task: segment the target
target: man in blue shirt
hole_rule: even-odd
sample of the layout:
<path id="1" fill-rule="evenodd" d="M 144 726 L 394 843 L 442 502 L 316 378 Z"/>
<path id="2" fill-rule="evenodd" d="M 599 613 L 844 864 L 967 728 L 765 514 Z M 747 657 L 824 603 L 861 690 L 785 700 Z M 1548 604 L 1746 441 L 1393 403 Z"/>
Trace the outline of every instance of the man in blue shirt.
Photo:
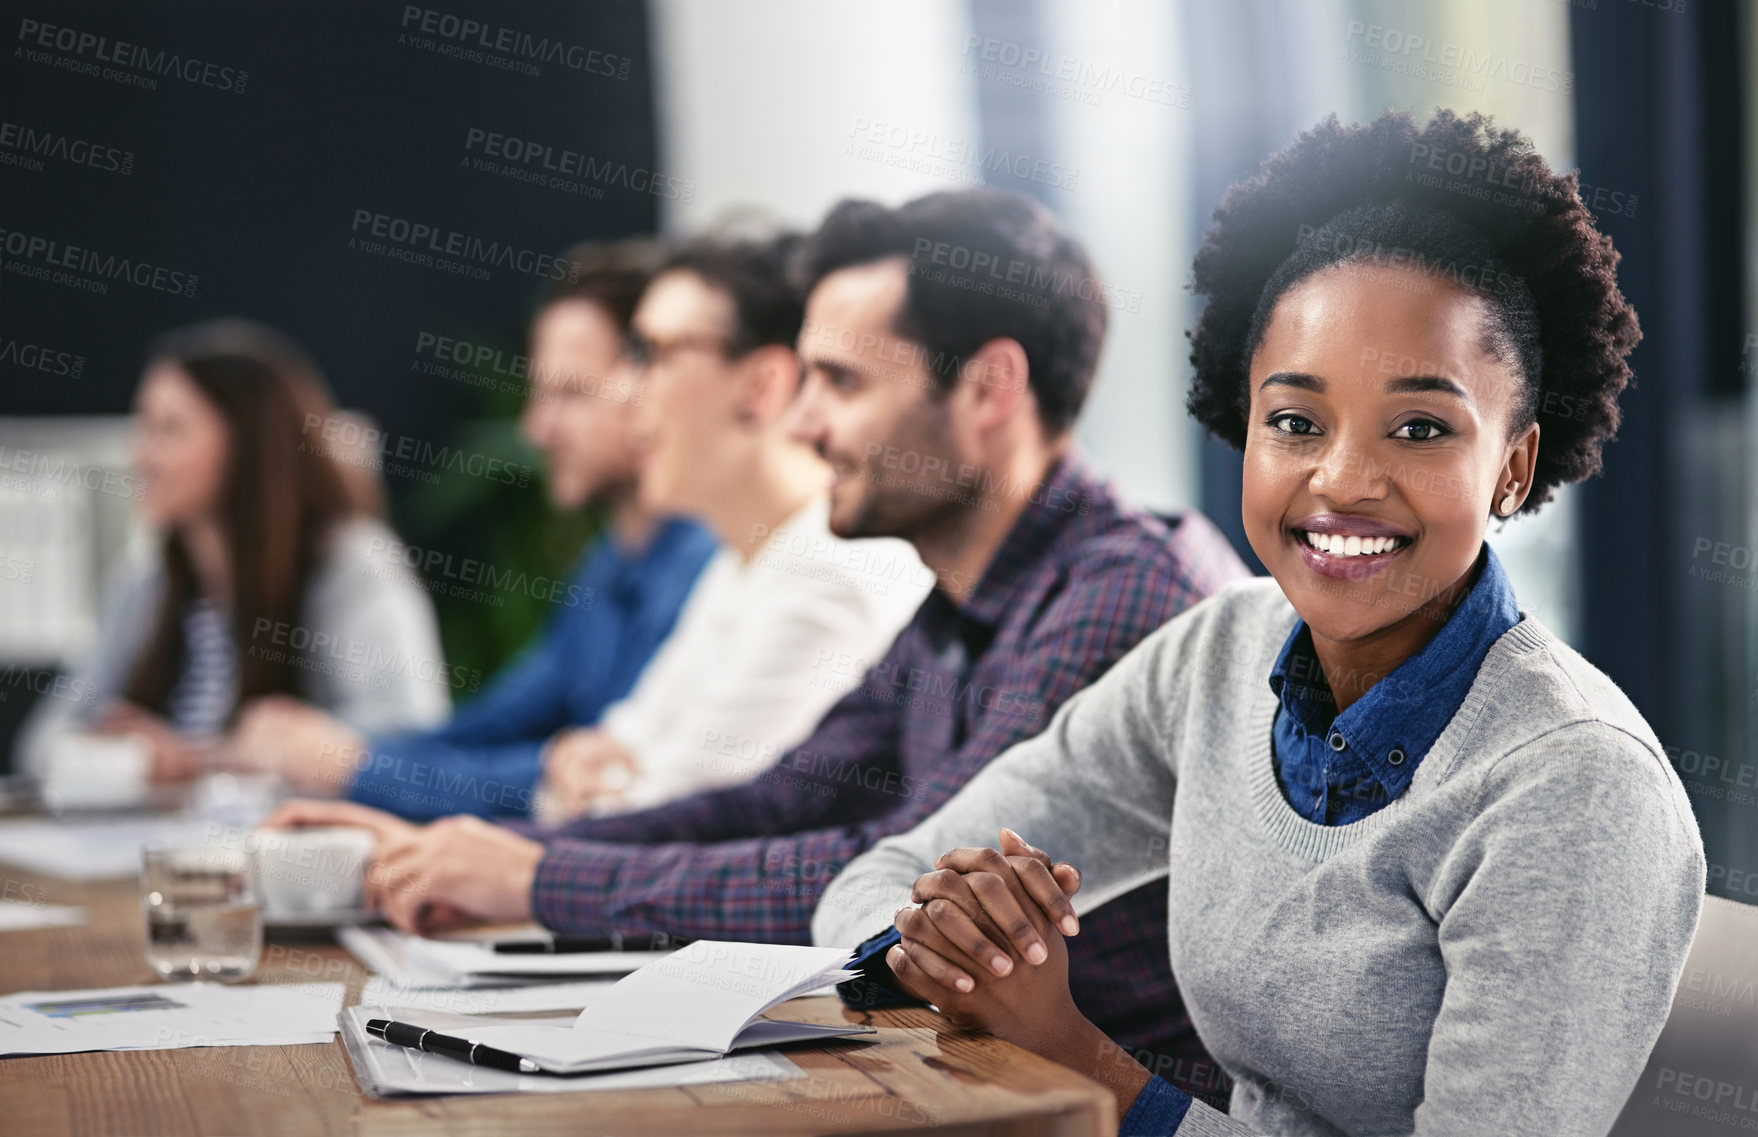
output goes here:
<path id="1" fill-rule="evenodd" d="M 594 724 L 607 706 L 627 694 L 665 636 L 716 544 L 694 521 L 654 516 L 642 506 L 635 490 L 639 463 L 634 417 L 640 402 L 639 373 L 621 357 L 629 318 L 659 259 L 649 246 L 628 244 L 578 248 L 567 255 L 582 271 L 545 294 L 531 328 L 530 394 L 520 425 L 524 436 L 544 454 L 549 494 L 557 509 L 603 508 L 607 530 L 587 549 L 567 586 L 551 590 L 559 610 L 532 645 L 483 692 L 436 729 L 368 739 L 320 711 L 286 699 L 258 703 L 241 720 L 239 751 L 253 763 L 272 768 L 304 792 L 345 796 L 415 820 L 464 813 L 487 817 L 529 815 L 547 741 L 561 729 Z M 402 547 L 384 549 L 382 570 L 419 576 L 420 554 Z"/>

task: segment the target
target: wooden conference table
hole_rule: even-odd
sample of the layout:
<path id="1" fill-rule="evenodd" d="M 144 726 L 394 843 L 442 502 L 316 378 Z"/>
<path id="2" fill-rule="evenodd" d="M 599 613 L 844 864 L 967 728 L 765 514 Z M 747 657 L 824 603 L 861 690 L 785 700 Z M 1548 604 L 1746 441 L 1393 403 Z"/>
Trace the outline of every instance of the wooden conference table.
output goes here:
<path id="1" fill-rule="evenodd" d="M 818 997 L 787 1004 L 787 1016 L 837 1022 L 847 1015 L 879 1027 L 877 1041 L 790 1049 L 787 1054 L 807 1075 L 790 1081 L 579 1094 L 464 1096 L 375 1101 L 361 1094 L 339 1037 L 328 1044 L 90 1053 L 0 1060 L 0 1132 L 19 1135 L 300 1134 L 595 1134 L 775 1135 L 882 1132 L 929 1128 L 941 1134 L 1080 1137 L 1116 1132 L 1112 1097 L 1091 1081 L 1006 1043 L 961 1032 L 926 1008 L 862 1013 L 847 1011 L 834 998 Z M 12 894 L 89 908 L 90 922 L 82 927 L 0 933 L 0 992 L 107 987 L 151 982 L 135 881 L 75 884 L 0 867 Z M 284 942 L 268 941 L 256 982 L 345 981 L 355 1002 L 366 973 L 347 953 L 329 941 Z"/>

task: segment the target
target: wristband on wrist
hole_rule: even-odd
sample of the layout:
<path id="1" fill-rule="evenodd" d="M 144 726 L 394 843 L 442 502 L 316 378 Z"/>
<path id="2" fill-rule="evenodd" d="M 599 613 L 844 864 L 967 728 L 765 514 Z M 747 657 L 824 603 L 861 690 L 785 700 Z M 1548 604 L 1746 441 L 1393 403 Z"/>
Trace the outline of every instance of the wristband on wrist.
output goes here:
<path id="1" fill-rule="evenodd" d="M 836 987 L 846 1006 L 856 1009 L 876 1009 L 893 1006 L 920 1005 L 922 1001 L 906 993 L 899 986 L 885 958 L 891 947 L 901 942 L 901 935 L 894 926 L 858 944 L 848 969 L 860 972 L 860 978 L 846 980 Z"/>

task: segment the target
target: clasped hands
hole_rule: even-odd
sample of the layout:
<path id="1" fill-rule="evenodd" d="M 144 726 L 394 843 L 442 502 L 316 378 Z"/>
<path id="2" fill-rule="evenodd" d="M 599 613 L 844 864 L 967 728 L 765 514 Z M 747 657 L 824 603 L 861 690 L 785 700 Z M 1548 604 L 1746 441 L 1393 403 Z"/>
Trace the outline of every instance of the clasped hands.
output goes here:
<path id="1" fill-rule="evenodd" d="M 911 893 L 916 906 L 897 911 L 894 922 L 903 940 L 887 954 L 887 962 L 900 985 L 912 995 L 932 1002 L 957 1025 L 983 1030 L 1047 1056 L 1082 1043 L 1093 1028 L 1075 1007 L 1069 987 L 1066 937 L 1078 934 L 1079 923 L 1070 899 L 1080 888 L 1080 874 L 1071 864 L 1057 863 L 1009 829 L 1001 830 L 999 848 L 958 848 L 939 857 L 934 871 L 919 877 Z"/>
<path id="2" fill-rule="evenodd" d="M 894 918 L 903 942 L 889 950 L 886 960 L 903 989 L 934 1004 L 958 1026 L 985 1031 L 1087 1076 L 1113 1092 L 1119 1118 L 1127 1115 L 1151 1074 L 1080 1012 L 1071 995 L 1065 938 L 1079 933 L 1079 923 L 1070 900 L 1080 887 L 1080 874 L 1071 864 L 1056 862 L 1008 829 L 1001 830 L 999 849 L 959 848 L 939 857 L 935 870 L 918 878 L 911 895 L 919 907 L 901 909 Z"/>

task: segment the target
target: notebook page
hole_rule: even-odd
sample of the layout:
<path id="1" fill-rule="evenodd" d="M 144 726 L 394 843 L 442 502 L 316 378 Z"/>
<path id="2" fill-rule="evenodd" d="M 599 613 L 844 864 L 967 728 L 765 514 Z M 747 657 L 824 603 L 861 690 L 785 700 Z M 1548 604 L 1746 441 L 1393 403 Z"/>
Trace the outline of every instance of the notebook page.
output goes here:
<path id="1" fill-rule="evenodd" d="M 610 1069 L 652 1064 L 714 1059 L 720 1056 L 720 1051 L 680 1046 L 667 1040 L 587 1029 L 532 1024 L 475 1028 L 465 1034 L 470 1040 L 511 1052 L 535 1061 L 547 1070 L 562 1073 L 599 1068 Z"/>
<path id="2" fill-rule="evenodd" d="M 840 972 L 852 953 L 846 948 L 698 941 L 622 979 L 598 996 L 575 1022 L 575 1029 L 663 1040 L 684 1048 L 700 1048 L 723 1054 L 751 1021 L 796 993 L 821 987 Z"/>

